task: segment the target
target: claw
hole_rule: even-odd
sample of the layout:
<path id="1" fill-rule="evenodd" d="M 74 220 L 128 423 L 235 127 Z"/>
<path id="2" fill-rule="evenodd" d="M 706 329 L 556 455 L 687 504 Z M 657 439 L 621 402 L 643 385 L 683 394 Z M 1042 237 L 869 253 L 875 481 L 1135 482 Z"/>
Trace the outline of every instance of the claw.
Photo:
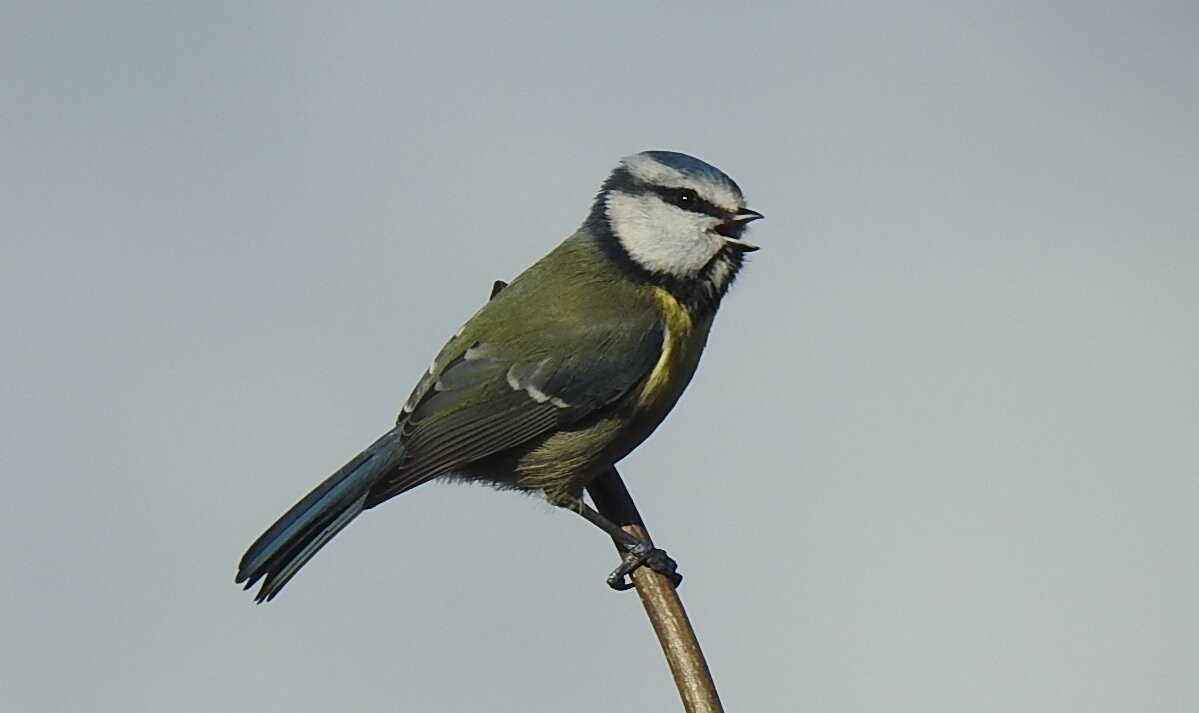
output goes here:
<path id="1" fill-rule="evenodd" d="M 677 588 L 683 579 L 677 571 L 677 563 L 663 550 L 655 547 L 647 540 L 637 540 L 628 546 L 621 563 L 607 578 L 608 585 L 613 589 L 619 591 L 626 591 L 634 586 L 630 574 L 640 566 L 646 566 L 665 577 Z"/>

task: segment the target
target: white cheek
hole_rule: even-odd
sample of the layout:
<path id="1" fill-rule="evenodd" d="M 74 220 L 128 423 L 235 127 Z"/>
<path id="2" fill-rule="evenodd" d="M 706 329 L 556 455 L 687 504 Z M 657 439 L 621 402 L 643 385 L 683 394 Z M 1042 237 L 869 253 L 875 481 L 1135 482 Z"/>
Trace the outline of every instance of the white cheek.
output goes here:
<path id="1" fill-rule="evenodd" d="M 623 193 L 613 193 L 607 199 L 607 215 L 614 234 L 632 258 L 650 271 L 667 273 L 682 277 L 696 275 L 722 247 L 723 239 L 710 231 L 716 222 L 713 218 L 688 212 L 663 203 L 658 197 L 646 195 L 634 196 Z"/>

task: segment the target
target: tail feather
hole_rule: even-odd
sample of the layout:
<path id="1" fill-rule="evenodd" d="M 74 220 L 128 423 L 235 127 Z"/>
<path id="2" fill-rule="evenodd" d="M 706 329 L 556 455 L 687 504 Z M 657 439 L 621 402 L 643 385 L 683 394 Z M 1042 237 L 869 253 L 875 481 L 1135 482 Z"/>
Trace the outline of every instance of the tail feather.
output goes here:
<path id="1" fill-rule="evenodd" d="M 289 510 L 251 545 L 241 560 L 235 582 L 245 582 L 245 589 L 253 587 L 259 580 L 265 578 L 256 598 L 258 602 L 268 601 L 333 537 L 363 511 L 368 494 L 373 487 L 403 462 L 405 451 L 398 428 L 390 431 L 328 478 Z"/>

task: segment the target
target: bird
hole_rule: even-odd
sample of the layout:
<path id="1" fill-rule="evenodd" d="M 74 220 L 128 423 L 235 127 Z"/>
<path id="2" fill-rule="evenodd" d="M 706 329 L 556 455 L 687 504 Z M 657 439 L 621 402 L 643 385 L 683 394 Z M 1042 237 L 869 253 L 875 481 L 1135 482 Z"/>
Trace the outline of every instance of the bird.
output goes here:
<path id="1" fill-rule="evenodd" d="M 290 508 L 247 549 L 234 579 L 247 590 L 262 582 L 255 601 L 270 601 L 320 549 L 362 513 L 425 482 L 441 478 L 481 482 L 500 488 L 543 494 L 549 503 L 578 513 L 616 538 L 625 553 L 624 572 L 643 564 L 674 567 L 647 542 L 637 541 L 582 500 L 583 488 L 641 444 L 670 412 L 693 377 L 718 308 L 749 254 L 760 247 L 744 240 L 746 226 L 764 215 L 748 208 L 740 187 L 722 171 L 692 155 L 653 149 L 623 158 L 601 185 L 580 228 L 492 296 L 441 349 L 404 404 L 394 426 Z"/>

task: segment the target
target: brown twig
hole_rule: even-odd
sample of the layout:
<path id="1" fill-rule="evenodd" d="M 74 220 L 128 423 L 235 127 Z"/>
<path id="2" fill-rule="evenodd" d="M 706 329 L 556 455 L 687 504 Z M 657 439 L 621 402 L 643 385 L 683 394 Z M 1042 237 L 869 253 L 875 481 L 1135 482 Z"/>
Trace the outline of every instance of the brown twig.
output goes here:
<path id="1" fill-rule="evenodd" d="M 687 713 L 723 713 L 722 707 L 711 675 L 697 639 L 675 588 L 665 576 L 643 566 L 633 571 L 631 577 L 662 648 Z M 590 484 L 587 490 L 597 510 L 635 537 L 649 539 L 649 534 L 617 470 L 614 466 Z"/>

